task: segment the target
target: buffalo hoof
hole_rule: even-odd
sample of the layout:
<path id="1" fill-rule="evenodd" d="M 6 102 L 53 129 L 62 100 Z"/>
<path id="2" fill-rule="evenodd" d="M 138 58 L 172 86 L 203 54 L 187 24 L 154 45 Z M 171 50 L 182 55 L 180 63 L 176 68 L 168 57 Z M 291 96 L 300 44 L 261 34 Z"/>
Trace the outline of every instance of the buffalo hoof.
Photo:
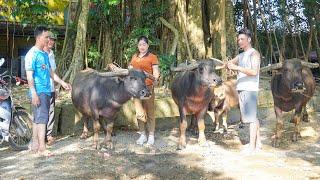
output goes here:
<path id="1" fill-rule="evenodd" d="M 190 125 L 187 129 L 187 131 L 189 131 L 192 135 L 197 136 L 198 136 L 199 132 L 197 127 L 191 126 Z"/>
<path id="2" fill-rule="evenodd" d="M 277 135 L 273 135 L 272 140 L 272 146 L 276 148 L 278 148 L 280 145 L 280 141 L 278 137 L 275 136 Z"/>
<path id="3" fill-rule="evenodd" d="M 99 143 L 94 143 L 93 145 L 92 143 L 92 147 L 91 145 L 92 149 L 98 150 L 102 148 L 100 147 Z"/>
<path id="4" fill-rule="evenodd" d="M 105 141 L 103 145 L 103 148 L 110 149 L 110 150 L 114 149 L 114 145 L 113 145 L 112 141 Z"/>
<path id="5" fill-rule="evenodd" d="M 80 137 L 80 139 L 87 139 L 88 137 L 88 132 L 83 132 Z"/>
<path id="6" fill-rule="evenodd" d="M 298 141 L 301 137 L 300 133 L 294 133 L 292 139 L 293 143 L 294 142 Z"/>
<path id="7" fill-rule="evenodd" d="M 272 146 L 276 148 L 277 148 L 281 145 L 280 144 L 278 139 L 274 139 L 272 143 Z"/>
<path id="8" fill-rule="evenodd" d="M 204 137 L 202 137 L 198 139 L 198 144 L 201 146 L 206 143 L 206 138 Z"/>
<path id="9" fill-rule="evenodd" d="M 306 122 L 310 122 L 309 117 L 308 119 L 308 114 L 304 114 L 302 117 L 302 121 Z"/>
<path id="10" fill-rule="evenodd" d="M 177 150 L 182 150 L 186 148 L 186 144 L 179 144 L 177 148 Z"/>
<path id="11" fill-rule="evenodd" d="M 177 150 L 181 150 L 186 148 L 186 141 L 183 141 L 181 139 L 178 145 Z"/>

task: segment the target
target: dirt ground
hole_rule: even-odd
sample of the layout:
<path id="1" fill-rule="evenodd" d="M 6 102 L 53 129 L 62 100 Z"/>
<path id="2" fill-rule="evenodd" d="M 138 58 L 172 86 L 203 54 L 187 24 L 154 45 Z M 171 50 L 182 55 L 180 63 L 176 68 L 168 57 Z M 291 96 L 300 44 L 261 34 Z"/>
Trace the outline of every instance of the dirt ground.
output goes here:
<path id="1" fill-rule="evenodd" d="M 261 130 L 263 142 L 263 150 L 251 156 L 245 156 L 240 153 L 242 144 L 248 141 L 248 127 L 240 129 L 235 121 L 229 128 L 229 133 L 225 135 L 213 132 L 213 125 L 209 121 L 206 127 L 207 146 L 201 146 L 197 145 L 197 136 L 187 134 L 187 148 L 177 152 L 178 127 L 156 131 L 155 147 L 148 147 L 135 145 L 135 140 L 140 136 L 136 132 L 123 129 L 116 129 L 114 138 L 115 149 L 111 151 L 91 149 L 92 137 L 81 141 L 78 136 L 62 136 L 50 149 L 56 155 L 51 157 L 40 157 L 26 151 L 20 152 L 13 151 L 7 144 L 0 145 L 0 179 L 320 179 L 320 112 L 310 113 L 310 123 L 302 122 L 302 138 L 296 143 L 292 143 L 290 139 L 293 132 L 293 124 L 286 121 L 285 126 L 286 130 L 280 148 L 272 148 L 270 139 L 275 125 L 275 116 L 272 110 L 260 108 L 259 118 L 262 124 Z M 100 143 L 103 139 L 103 134 L 100 134 Z M 289 112 L 286 117 L 292 117 Z"/>

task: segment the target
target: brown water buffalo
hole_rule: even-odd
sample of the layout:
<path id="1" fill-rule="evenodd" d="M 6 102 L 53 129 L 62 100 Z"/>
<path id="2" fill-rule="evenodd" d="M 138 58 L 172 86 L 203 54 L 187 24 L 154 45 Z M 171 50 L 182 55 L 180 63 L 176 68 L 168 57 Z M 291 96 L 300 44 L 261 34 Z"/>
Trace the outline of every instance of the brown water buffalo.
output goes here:
<path id="1" fill-rule="evenodd" d="M 209 104 L 214 96 L 211 87 L 221 85 L 222 81 L 221 79 L 215 72 L 216 63 L 211 60 L 203 60 L 197 62 L 190 65 L 185 68 L 175 67 L 177 68 L 171 68 L 172 71 L 184 71 L 179 74 L 173 81 L 171 89 L 173 98 L 179 109 L 180 119 L 180 137 L 178 147 L 178 149 L 182 149 L 186 147 L 186 136 L 185 134 L 187 126 L 187 121 L 186 117 L 187 113 L 195 114 L 197 120 L 199 132 L 199 136 L 198 140 L 199 144 L 203 144 L 206 140 L 204 133 L 205 126 L 204 121 L 204 116 L 207 111 Z"/>
<path id="2" fill-rule="evenodd" d="M 233 79 L 231 80 L 224 81 L 222 85 L 213 89 L 214 97 L 210 103 L 208 111 L 213 111 L 214 113 L 215 125 L 216 123 L 215 129 L 216 133 L 219 129 L 220 127 L 220 121 L 222 117 L 223 132 L 227 132 L 227 115 L 230 109 L 235 107 L 239 108 L 239 104 L 238 93 L 236 89 L 237 79 Z"/>
<path id="3" fill-rule="evenodd" d="M 228 116 L 227 118 L 228 113 L 231 108 L 239 108 L 239 104 L 238 93 L 236 89 L 237 80 L 236 79 L 232 79 L 230 80 L 224 81 L 221 86 L 219 86 L 212 88 L 212 93 L 213 91 L 214 96 L 209 105 L 208 110 L 207 112 L 212 119 L 215 125 L 215 132 L 217 132 L 221 130 L 225 133 L 227 132 L 227 122 Z M 196 121 L 194 117 L 193 118 L 192 116 L 190 125 L 188 129 L 192 132 L 196 134 L 198 134 L 198 130 L 196 125 Z M 222 128 L 220 128 L 220 122 L 222 119 Z M 240 122 L 241 120 L 241 115 L 240 117 Z"/>
<path id="4" fill-rule="evenodd" d="M 315 81 L 313 77 L 312 73 L 309 67 L 316 67 L 318 64 L 309 63 L 302 61 L 298 59 L 288 59 L 282 63 L 276 64 L 271 67 L 262 68 L 261 71 L 273 69 L 281 69 L 279 74 L 274 75 L 271 81 L 271 87 L 274 103 L 274 108 L 276 116 L 277 121 L 276 126 L 276 130 L 273 142 L 273 146 L 278 147 L 282 132 L 284 123 L 283 122 L 284 118 L 283 111 L 287 112 L 294 109 L 295 111 L 294 116 L 292 120 L 295 124 L 295 128 L 292 140 L 296 142 L 299 136 L 300 138 L 300 123 L 301 119 L 307 122 L 308 116 L 306 110 L 302 111 L 304 110 L 307 103 L 313 95 L 315 90 Z"/>
<path id="5" fill-rule="evenodd" d="M 93 139 L 93 146 L 98 149 L 99 146 L 98 141 L 98 134 L 101 124 L 103 127 L 105 135 L 104 143 L 108 149 L 113 147 L 111 136 L 113 128 L 113 121 L 115 113 L 118 112 L 123 104 L 133 97 L 142 99 L 151 96 L 150 92 L 145 84 L 146 74 L 142 71 L 133 69 L 118 73 L 113 72 L 99 73 L 97 71 L 90 69 L 81 72 L 77 74 L 73 82 L 72 95 L 72 101 L 77 110 L 84 116 L 84 128 L 82 136 L 86 136 L 88 132 L 87 125 L 89 118 L 93 119 L 94 136 Z M 107 126 L 105 123 L 100 117 L 105 117 L 107 120 Z M 124 77 L 109 77 L 115 75 L 121 75 Z"/>

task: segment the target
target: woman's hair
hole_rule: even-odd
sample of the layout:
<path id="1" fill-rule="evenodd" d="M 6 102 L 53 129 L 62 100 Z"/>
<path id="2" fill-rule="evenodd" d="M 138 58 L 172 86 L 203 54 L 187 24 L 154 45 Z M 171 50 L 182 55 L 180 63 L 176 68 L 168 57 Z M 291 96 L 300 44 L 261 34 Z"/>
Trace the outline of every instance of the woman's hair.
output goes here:
<path id="1" fill-rule="evenodd" d="M 148 38 L 145 36 L 140 36 L 137 41 L 138 44 L 139 42 L 139 41 L 143 40 L 145 42 L 148 44 L 150 44 L 148 42 Z"/>
<path id="2" fill-rule="evenodd" d="M 238 33 L 238 35 L 243 34 L 250 38 L 252 37 L 252 35 L 251 31 L 246 28 L 241 29 Z"/>

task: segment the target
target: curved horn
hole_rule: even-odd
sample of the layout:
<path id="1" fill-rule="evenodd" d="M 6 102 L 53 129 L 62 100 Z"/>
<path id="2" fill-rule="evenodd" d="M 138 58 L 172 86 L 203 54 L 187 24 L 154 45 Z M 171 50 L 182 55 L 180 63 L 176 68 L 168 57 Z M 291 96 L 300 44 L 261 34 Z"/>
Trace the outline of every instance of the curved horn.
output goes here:
<path id="1" fill-rule="evenodd" d="M 195 61 L 191 61 L 191 63 L 189 64 L 184 63 L 180 63 L 177 67 L 174 67 L 174 62 L 172 65 L 171 63 L 170 70 L 173 72 L 185 71 L 192 70 L 197 68 L 199 64 Z"/>
<path id="2" fill-rule="evenodd" d="M 264 72 L 272 70 L 280 69 L 282 67 L 282 63 L 277 63 L 275 64 L 270 64 L 267 66 L 262 67 L 260 68 L 260 72 Z"/>
<path id="3" fill-rule="evenodd" d="M 301 61 L 302 66 L 304 66 L 310 68 L 318 68 L 319 67 L 319 63 L 312 63 L 304 61 Z"/>
<path id="4" fill-rule="evenodd" d="M 214 61 L 216 67 L 214 68 L 217 70 L 224 69 L 225 67 L 225 63 L 221 60 L 214 58 L 209 58 L 209 59 Z"/>
<path id="5" fill-rule="evenodd" d="M 129 74 L 129 70 L 127 69 L 120 69 L 122 70 L 118 70 L 113 72 L 97 72 L 97 74 L 99 74 L 101 76 L 111 77 L 114 76 L 124 76 Z"/>
<path id="6" fill-rule="evenodd" d="M 224 65 L 224 62 L 218 59 L 214 58 L 209 58 L 209 59 L 214 61 L 218 67 L 218 65 Z"/>

